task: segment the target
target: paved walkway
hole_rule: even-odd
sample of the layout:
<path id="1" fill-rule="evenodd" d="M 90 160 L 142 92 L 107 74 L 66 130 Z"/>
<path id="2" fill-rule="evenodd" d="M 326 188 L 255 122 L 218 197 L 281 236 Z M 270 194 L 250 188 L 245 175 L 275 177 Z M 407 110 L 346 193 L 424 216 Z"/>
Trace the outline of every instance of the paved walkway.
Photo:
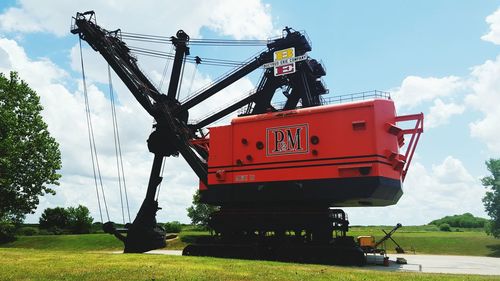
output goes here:
<path id="1" fill-rule="evenodd" d="M 390 262 L 389 266 L 373 265 L 368 265 L 362 268 L 367 269 L 386 271 L 403 271 L 416 272 L 439 273 L 466 274 L 495 275 L 500 275 L 500 258 L 485 257 L 467 256 L 428 255 L 396 254 L 389 254 Z M 146 253 L 150 254 L 182 255 L 182 251 L 178 250 L 154 250 Z M 406 259 L 409 264 L 401 265 L 395 262 L 397 257 L 402 257 Z"/>
<path id="2" fill-rule="evenodd" d="M 153 250 L 145 253 L 148 254 L 158 254 L 169 255 L 182 256 L 182 250 Z"/>

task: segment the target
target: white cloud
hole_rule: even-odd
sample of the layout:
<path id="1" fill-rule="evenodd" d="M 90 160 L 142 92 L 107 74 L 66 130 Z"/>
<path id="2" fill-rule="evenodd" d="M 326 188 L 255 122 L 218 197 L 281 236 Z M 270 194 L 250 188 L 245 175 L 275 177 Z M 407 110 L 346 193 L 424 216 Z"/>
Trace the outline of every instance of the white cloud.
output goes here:
<path id="1" fill-rule="evenodd" d="M 434 128 L 450 123 L 451 117 L 473 111 L 478 111 L 482 113 L 482 117 L 469 123 L 470 132 L 471 136 L 479 139 L 485 143 L 490 151 L 496 154 L 500 154 L 500 132 L 498 125 L 500 118 L 500 55 L 494 60 L 488 60 L 482 64 L 472 67 L 470 74 L 462 77 L 449 76 L 441 78 L 430 77 L 426 78 L 415 76 L 409 76 L 403 80 L 401 86 L 395 89 L 393 96 L 399 111 L 407 111 L 418 105 L 426 108 L 425 112 L 426 128 Z"/>
<path id="2" fill-rule="evenodd" d="M 446 97 L 451 95 L 461 88 L 462 84 L 460 78 L 455 76 L 451 76 L 440 78 L 430 77 L 426 78 L 415 76 L 408 76 L 403 81 L 400 87 L 392 90 L 393 94 L 392 95 L 398 107 L 412 108 L 426 102 L 431 101 L 439 97 Z"/>
<path id="3" fill-rule="evenodd" d="M 421 225 L 444 216 L 469 212 L 477 216 L 486 217 L 482 202 L 485 192 L 485 188 L 481 186 L 480 181 L 472 176 L 463 165 L 461 161 L 449 155 L 439 165 L 433 165 L 429 172 L 420 162 L 414 162 L 410 168 L 404 186 L 404 194 L 396 205 L 387 207 L 373 208 L 368 212 L 363 208 L 347 208 L 351 225 L 394 225 L 399 222 L 405 225 Z"/>
<path id="4" fill-rule="evenodd" d="M 210 22 L 209 27 L 225 35 L 233 36 L 237 39 L 252 38 L 261 38 L 272 35 L 273 30 L 273 26 L 270 14 L 270 4 L 263 4 L 259 1 L 219 1 L 213 8 L 213 10 L 210 16 Z"/>
<path id="5" fill-rule="evenodd" d="M 204 26 L 212 29 L 224 35 L 232 36 L 236 38 L 265 38 L 274 33 L 269 6 L 264 4 L 259 0 L 240 1 L 224 0 L 197 1 L 193 0 L 177 1 L 136 1 L 132 0 L 114 1 L 101 1 L 97 0 L 75 1 L 54 0 L 48 5 L 45 1 L 31 0 L 21 0 L 18 7 L 8 8 L 0 17 L 0 30 L 11 32 L 37 32 L 41 31 L 63 36 L 69 33 L 70 17 L 79 12 L 95 10 L 99 24 L 106 26 L 111 30 L 118 27 L 129 32 L 146 32 L 150 34 L 163 34 L 169 36 L 173 34 L 179 29 L 183 29 L 193 37 L 199 37 L 200 29 Z M 151 11 L 161 11 L 152 16 Z"/>
<path id="6" fill-rule="evenodd" d="M 497 9 L 494 13 L 490 15 L 486 18 L 486 22 L 488 23 L 490 27 L 490 31 L 486 34 L 481 37 L 482 40 L 488 41 L 498 45 L 500 45 L 500 9 Z"/>
<path id="7" fill-rule="evenodd" d="M 465 110 L 465 107 L 462 105 L 458 105 L 454 103 L 449 103 L 445 104 L 441 99 L 435 99 L 433 106 L 430 107 L 429 112 L 426 116 L 425 121 L 425 128 L 434 128 L 443 125 L 448 124 L 450 118 L 454 115 L 462 114 Z"/>
<path id="8" fill-rule="evenodd" d="M 500 55 L 494 60 L 487 60 L 484 64 L 474 67 L 469 81 L 471 92 L 465 99 L 468 106 L 480 111 L 483 115 L 481 119 L 471 122 L 469 126 L 472 136 L 478 138 L 487 144 L 488 148 L 497 155 L 500 155 L 500 132 L 499 128 L 500 112 Z"/>
<path id="9" fill-rule="evenodd" d="M 39 24 L 36 23 L 25 10 L 13 7 L 6 10 L 5 13 L 0 15 L 0 28 L 5 31 L 33 32 L 42 31 L 42 29 Z"/>
<path id="10" fill-rule="evenodd" d="M 25 74 L 24 78 L 30 85 L 38 87 L 46 86 L 54 81 L 63 79 L 68 76 L 67 72 L 58 67 L 48 59 L 44 58 L 35 61 L 31 61 L 26 54 L 17 44 L 14 40 L 5 39 L 0 37 L 0 40 L 2 48 L 2 62 L 0 66 L 5 67 L 4 70 L 8 70 L 13 68 Z M 18 63 L 20 61 L 29 62 L 29 65 Z M 43 79 L 40 79 L 40 73 L 43 73 Z"/>

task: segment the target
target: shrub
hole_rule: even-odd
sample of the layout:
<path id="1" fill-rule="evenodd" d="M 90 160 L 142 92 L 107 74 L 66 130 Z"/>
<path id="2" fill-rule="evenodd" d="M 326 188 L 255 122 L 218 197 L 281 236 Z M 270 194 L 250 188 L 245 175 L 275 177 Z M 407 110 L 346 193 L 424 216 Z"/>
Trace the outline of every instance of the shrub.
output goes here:
<path id="1" fill-rule="evenodd" d="M 17 230 L 17 234 L 23 236 L 29 236 L 38 235 L 39 233 L 39 229 L 35 227 L 22 227 Z"/>
<path id="2" fill-rule="evenodd" d="M 55 226 L 48 228 L 47 231 L 49 234 L 60 235 L 65 234 L 65 233 L 64 229 L 60 228 L 56 226 Z"/>
<path id="3" fill-rule="evenodd" d="M 439 228 L 441 231 L 451 231 L 451 228 L 449 224 L 445 223 L 444 223 L 440 225 Z"/>
<path id="4" fill-rule="evenodd" d="M 41 235 L 52 235 L 55 233 L 50 232 L 46 229 L 40 229 L 38 234 Z"/>
<path id="5" fill-rule="evenodd" d="M 103 224 L 100 222 L 94 222 L 92 225 L 91 229 L 91 233 L 103 233 Z"/>
<path id="6" fill-rule="evenodd" d="M 177 233 L 181 232 L 182 228 L 181 223 L 177 221 L 171 221 L 173 222 L 168 222 L 163 225 L 167 233 Z"/>
<path id="7" fill-rule="evenodd" d="M 5 243 L 10 242 L 15 240 L 15 227 L 13 223 L 8 220 L 6 220 L 0 219 L 0 243 Z"/>

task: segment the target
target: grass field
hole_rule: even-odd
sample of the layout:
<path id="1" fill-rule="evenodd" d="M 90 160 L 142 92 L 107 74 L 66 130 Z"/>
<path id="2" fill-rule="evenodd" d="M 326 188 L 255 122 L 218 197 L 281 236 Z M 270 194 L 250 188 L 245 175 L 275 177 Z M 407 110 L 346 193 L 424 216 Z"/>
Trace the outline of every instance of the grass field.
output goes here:
<path id="1" fill-rule="evenodd" d="M 120 254 L 23 249 L 0 248 L 0 280 L 7 280 L 368 280 L 399 281 L 403 279 L 410 280 L 494 280 L 491 276 L 432 274 L 416 273 L 371 271 L 360 268 L 312 265 L 259 261 L 252 261 L 197 257 L 130 254 L 124 255 Z"/>
<path id="2" fill-rule="evenodd" d="M 136 280 L 382 280 L 386 281 L 403 279 L 416 280 L 491 280 L 495 277 L 466 275 L 450 275 L 371 271 L 358 268 L 312 265 L 259 261 L 250 261 L 197 257 L 187 257 L 131 254 L 125 255 L 110 253 L 122 249 L 122 244 L 112 236 L 107 234 L 90 234 L 84 235 L 35 236 L 25 236 L 12 243 L 0 245 L 0 280 L 106 280 L 113 279 Z M 407 227 L 397 232 L 394 238 L 406 249 L 414 248 L 418 254 L 443 254 L 500 256 L 500 242 L 478 231 L 449 232 L 429 231 L 422 228 Z M 208 235 L 207 232 L 196 231 L 191 228 L 185 228 L 178 239 L 173 241 L 167 248 L 180 249 L 200 235 Z M 353 227 L 350 234 L 355 236 L 360 235 L 373 235 L 381 237 L 381 228 L 390 230 L 390 227 Z M 395 248 L 388 243 L 387 248 Z"/>
<path id="3" fill-rule="evenodd" d="M 477 256 L 481 256 L 500 257 L 500 240 L 487 235 L 483 231 L 471 230 L 456 232 L 429 231 L 422 227 L 405 227 L 396 232 L 394 238 L 403 248 L 409 252 L 413 249 L 418 254 L 466 255 Z M 62 235 L 40 236 L 20 236 L 17 241 L 4 245 L 0 245 L 0 247 L 33 249 L 67 251 L 87 251 L 122 250 L 122 243 L 111 235 L 105 234 L 89 234 L 87 235 Z M 179 250 L 183 249 L 186 245 L 195 241 L 196 237 L 204 235 L 208 235 L 209 232 L 197 231 L 187 226 L 180 234 L 180 239 L 175 239 L 168 244 L 167 249 Z M 389 231 L 392 227 L 375 226 L 371 227 L 352 227 L 349 234 L 354 236 L 365 235 L 373 235 L 378 239 L 382 238 L 384 234 L 381 229 Z M 395 246 L 391 241 L 387 241 L 386 246 L 389 253 L 394 251 Z"/>

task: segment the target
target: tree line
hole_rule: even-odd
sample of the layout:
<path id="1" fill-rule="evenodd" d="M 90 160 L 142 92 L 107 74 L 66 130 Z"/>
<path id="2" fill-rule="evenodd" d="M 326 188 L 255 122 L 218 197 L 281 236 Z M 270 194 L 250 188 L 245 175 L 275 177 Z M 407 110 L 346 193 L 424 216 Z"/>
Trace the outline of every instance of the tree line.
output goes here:
<path id="1" fill-rule="evenodd" d="M 440 219 L 434 220 L 429 223 L 430 225 L 434 225 L 438 226 L 441 230 L 446 231 L 451 231 L 450 227 L 461 228 L 485 228 L 488 224 L 489 220 L 487 219 L 473 216 L 471 213 L 465 213 L 461 215 L 446 216 Z"/>

